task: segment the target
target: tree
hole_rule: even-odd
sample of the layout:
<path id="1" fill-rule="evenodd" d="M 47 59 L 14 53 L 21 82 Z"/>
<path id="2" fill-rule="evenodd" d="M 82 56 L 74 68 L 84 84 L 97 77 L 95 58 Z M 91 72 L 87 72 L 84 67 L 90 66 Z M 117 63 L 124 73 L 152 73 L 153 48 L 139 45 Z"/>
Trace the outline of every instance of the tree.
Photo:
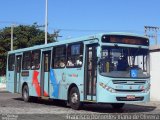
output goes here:
<path id="1" fill-rule="evenodd" d="M 14 50 L 22 48 L 30 47 L 36 45 L 40 45 L 45 43 L 44 38 L 45 40 L 45 34 L 43 30 L 39 29 L 39 25 L 38 27 L 37 23 L 34 23 L 34 24 L 30 26 L 28 25 L 23 25 L 15 26 L 14 29 L 13 38 L 14 38 L 13 42 L 13 46 Z M 11 29 L 10 27 L 6 27 L 0 30 L 0 72 L 1 70 L 0 75 L 6 74 L 5 73 L 6 69 L 7 53 L 9 50 L 10 52 L 11 33 Z M 48 33 L 48 43 L 55 42 L 55 40 L 53 36 L 50 36 L 52 35 Z"/>

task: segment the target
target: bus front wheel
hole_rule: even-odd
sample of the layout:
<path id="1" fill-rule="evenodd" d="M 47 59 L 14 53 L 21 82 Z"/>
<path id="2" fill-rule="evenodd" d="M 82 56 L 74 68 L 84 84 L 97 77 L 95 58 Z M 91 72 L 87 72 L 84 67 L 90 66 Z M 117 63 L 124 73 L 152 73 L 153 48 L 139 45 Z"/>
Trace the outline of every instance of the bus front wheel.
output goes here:
<path id="1" fill-rule="evenodd" d="M 122 109 L 125 104 L 123 103 L 113 103 L 111 104 L 113 109 Z"/>
<path id="2" fill-rule="evenodd" d="M 22 95 L 22 97 L 25 102 L 29 102 L 30 100 L 29 94 L 29 90 L 27 85 L 26 84 L 23 88 Z"/>
<path id="3" fill-rule="evenodd" d="M 69 95 L 69 103 L 71 107 L 71 108 L 76 110 L 80 109 L 81 106 L 80 97 L 79 91 L 77 87 L 72 87 L 74 88 L 71 88 Z"/>

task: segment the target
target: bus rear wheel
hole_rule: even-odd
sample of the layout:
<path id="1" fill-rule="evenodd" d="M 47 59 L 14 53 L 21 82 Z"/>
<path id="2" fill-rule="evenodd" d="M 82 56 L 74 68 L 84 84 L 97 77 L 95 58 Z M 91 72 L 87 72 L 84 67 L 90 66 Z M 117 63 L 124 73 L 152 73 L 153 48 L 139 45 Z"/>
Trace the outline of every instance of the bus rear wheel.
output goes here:
<path id="1" fill-rule="evenodd" d="M 81 108 L 80 96 L 79 91 L 77 87 L 72 87 L 74 88 L 71 88 L 69 95 L 69 103 L 72 109 L 73 109 L 77 110 Z"/>
<path id="2" fill-rule="evenodd" d="M 125 104 L 123 103 L 113 103 L 111 104 L 113 109 L 122 109 Z"/>
<path id="3" fill-rule="evenodd" d="M 23 88 L 22 93 L 22 97 L 25 102 L 29 102 L 30 101 L 29 90 L 27 85 L 26 84 Z"/>

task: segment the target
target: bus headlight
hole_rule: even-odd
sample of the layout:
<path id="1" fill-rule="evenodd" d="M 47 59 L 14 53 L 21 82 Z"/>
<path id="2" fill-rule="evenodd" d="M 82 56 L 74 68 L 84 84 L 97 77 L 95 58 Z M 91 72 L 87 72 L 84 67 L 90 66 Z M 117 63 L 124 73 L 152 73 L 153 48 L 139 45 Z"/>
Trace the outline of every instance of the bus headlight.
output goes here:
<path id="1" fill-rule="evenodd" d="M 112 88 L 101 82 L 100 83 L 99 82 L 100 86 L 110 92 L 115 93 L 116 92 L 115 89 Z"/>
<path id="2" fill-rule="evenodd" d="M 145 87 L 147 88 L 142 91 L 142 92 L 146 93 L 147 92 L 150 90 L 150 84 L 147 85 L 149 86 Z"/>

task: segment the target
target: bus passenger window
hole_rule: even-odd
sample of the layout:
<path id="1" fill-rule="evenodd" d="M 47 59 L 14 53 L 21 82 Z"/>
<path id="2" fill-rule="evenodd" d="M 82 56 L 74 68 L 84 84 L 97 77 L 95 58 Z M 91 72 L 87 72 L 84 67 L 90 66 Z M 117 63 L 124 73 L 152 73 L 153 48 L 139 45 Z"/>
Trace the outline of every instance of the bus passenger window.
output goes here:
<path id="1" fill-rule="evenodd" d="M 54 47 L 53 50 L 53 54 L 52 59 L 53 57 L 52 62 L 52 67 L 55 68 L 64 68 L 66 65 L 66 46 L 64 45 L 62 46 Z"/>
<path id="2" fill-rule="evenodd" d="M 13 71 L 14 69 L 15 59 L 15 55 L 14 54 L 10 54 L 8 58 L 8 69 L 9 71 Z"/>
<path id="3" fill-rule="evenodd" d="M 29 70 L 31 67 L 31 52 L 29 51 L 30 52 L 25 52 L 24 51 L 23 56 L 22 69 L 25 70 Z"/>
<path id="4" fill-rule="evenodd" d="M 81 67 L 83 63 L 83 44 L 81 43 L 78 43 L 74 44 L 68 45 L 67 54 L 67 67 Z"/>
<path id="5" fill-rule="evenodd" d="M 31 69 L 36 70 L 34 69 L 39 69 L 40 67 L 40 50 L 35 50 L 33 51 L 32 52 L 32 62 L 31 62 L 32 64 L 31 67 L 32 65 Z"/>

